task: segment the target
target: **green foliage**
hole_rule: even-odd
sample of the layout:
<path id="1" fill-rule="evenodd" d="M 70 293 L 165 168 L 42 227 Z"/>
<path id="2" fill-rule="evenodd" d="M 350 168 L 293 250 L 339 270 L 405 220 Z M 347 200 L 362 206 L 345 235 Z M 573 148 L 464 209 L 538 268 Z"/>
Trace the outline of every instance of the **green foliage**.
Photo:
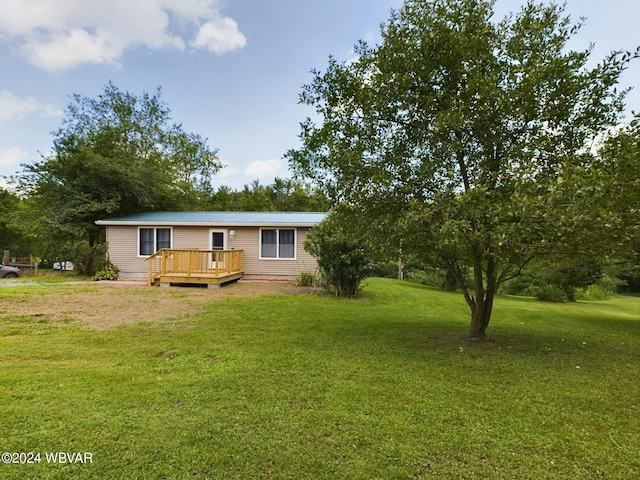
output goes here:
<path id="1" fill-rule="evenodd" d="M 313 188 L 309 185 L 296 180 L 275 178 L 274 183 L 266 186 L 262 185 L 256 180 L 239 191 L 222 186 L 208 198 L 203 207 L 210 210 L 223 211 L 296 211 L 323 212 L 329 210 L 329 203 L 325 196 L 318 190 Z"/>
<path id="2" fill-rule="evenodd" d="M 500 292 L 507 295 L 524 296 L 536 297 L 536 289 L 534 285 L 534 279 L 531 275 L 523 274 L 509 280 L 505 282 L 501 285 Z"/>
<path id="3" fill-rule="evenodd" d="M 299 176 L 313 179 L 337 205 L 357 215 L 351 219 L 379 248 L 401 249 L 454 275 L 471 312 L 470 336 L 484 336 L 491 316 L 493 300 L 500 284 L 519 273 L 534 258 L 559 251 L 609 255 L 625 233 L 620 209 L 613 208 L 605 192 L 612 182 L 601 174 L 600 161 L 587 147 L 619 119 L 625 94 L 615 87 L 621 72 L 636 54 L 617 52 L 593 67 L 590 50 L 572 51 L 567 46 L 581 25 L 572 26 L 561 5 L 530 2 L 501 22 L 493 21 L 493 0 L 436 0 L 432 2 L 407 0 L 402 8 L 393 12 L 381 30 L 382 42 L 372 47 L 362 40 L 355 49 L 359 60 L 341 63 L 331 57 L 325 72 L 315 71 L 313 81 L 302 89 L 301 102 L 313 107 L 319 122 L 309 118 L 301 127 L 302 148 L 287 153 L 291 165 Z M 472 283 L 464 279 L 471 270 Z M 617 183 L 622 190 L 630 187 Z"/>
<path id="4" fill-rule="evenodd" d="M 446 273 L 439 269 L 431 267 L 420 268 L 412 267 L 408 267 L 406 270 L 405 280 L 438 288 L 442 288 Z"/>
<path id="5" fill-rule="evenodd" d="M 372 257 L 369 245 L 362 239 L 353 236 L 346 227 L 340 225 L 336 217 L 330 215 L 312 230 L 305 241 L 304 248 L 307 252 L 316 257 L 319 269 L 321 282 L 324 288 L 338 296 L 347 297 L 355 297 L 362 281 L 368 276 Z"/>
<path id="6" fill-rule="evenodd" d="M 86 240 L 79 240 L 69 247 L 69 251 L 74 253 L 72 256 L 67 256 L 62 258 L 71 258 L 74 263 L 75 268 L 78 273 L 91 276 L 97 272 L 108 268 L 109 262 L 107 258 L 107 243 L 99 243 L 92 245 Z"/>
<path id="7" fill-rule="evenodd" d="M 544 284 L 537 287 L 536 292 L 536 298 L 541 301 L 552 302 L 563 302 L 567 301 L 566 295 L 564 290 L 560 287 L 556 285 L 552 284 Z"/>
<path id="8" fill-rule="evenodd" d="M 377 262 L 372 265 L 370 271 L 370 277 L 391 278 L 398 279 L 398 262 L 387 261 L 389 262 Z"/>
<path id="9" fill-rule="evenodd" d="M 581 300 L 595 301 L 608 299 L 613 296 L 625 285 L 625 281 L 606 273 L 593 276 L 586 282 L 568 281 L 564 279 L 557 280 L 558 270 L 550 273 L 547 269 L 531 267 L 526 274 L 515 278 L 505 283 L 501 289 L 502 294 L 537 297 L 541 301 L 562 302 Z"/>
<path id="10" fill-rule="evenodd" d="M 605 300 L 615 295 L 625 283 L 623 280 L 605 274 L 595 283 L 579 289 L 576 293 L 576 299 L 589 300 L 593 301 L 598 300 Z"/>
<path id="11" fill-rule="evenodd" d="M 640 205 L 640 113 L 628 124 L 618 128 L 609 135 L 598 152 L 600 163 L 591 171 L 591 175 L 607 180 L 606 187 L 595 193 L 608 199 L 610 209 L 599 212 L 601 216 L 609 219 L 613 217 L 614 221 L 609 220 L 608 224 L 616 239 L 616 255 L 619 264 L 624 266 L 626 280 L 631 281 L 630 286 L 636 290 L 640 290 L 637 272 L 640 270 Z M 611 212 L 619 213 L 615 217 Z"/>
<path id="12" fill-rule="evenodd" d="M 25 220 L 28 220 L 29 216 L 26 202 L 13 192 L 0 186 L 0 256 L 4 250 L 10 250 L 11 256 L 18 257 L 25 257 L 38 254 L 34 239 L 25 226 Z"/>
<path id="13" fill-rule="evenodd" d="M 112 281 L 118 280 L 119 276 L 120 269 L 109 261 L 104 264 L 104 269 L 97 272 L 93 275 L 93 281 L 108 280 L 114 280 Z"/>
<path id="14" fill-rule="evenodd" d="M 303 271 L 296 278 L 296 285 L 304 287 L 315 287 L 319 285 L 319 279 L 315 273 Z"/>
<path id="15" fill-rule="evenodd" d="M 91 247 L 101 242 L 102 228 L 93 223 L 101 218 L 158 210 L 181 210 L 195 205 L 203 196 L 211 191 L 211 178 L 221 166 L 216 154 L 199 135 L 184 132 L 181 125 L 172 123 L 168 107 L 162 102 L 160 89 L 153 96 L 145 93 L 140 96 L 121 91 L 110 82 L 96 99 L 74 95 L 61 126 L 54 134 L 53 152 L 34 164 L 26 165 L 17 180 L 23 196 L 31 198 L 34 217 L 31 223 L 31 231 L 43 239 L 70 244 L 79 241 L 87 241 Z"/>
<path id="16" fill-rule="evenodd" d="M 18 196 L 0 186 L 0 254 L 5 250 L 13 251 L 15 254 L 20 255 L 20 233 L 11 227 L 10 222 L 13 217 L 17 212 L 20 201 Z"/>
<path id="17" fill-rule="evenodd" d="M 620 291 L 640 293 L 640 265 L 629 268 L 626 268 L 622 270 L 618 276 L 622 283 L 620 286 Z"/>
<path id="18" fill-rule="evenodd" d="M 577 289 L 585 288 L 596 283 L 603 276 L 602 266 L 598 260 L 589 257 L 571 256 L 569 257 L 553 257 L 537 264 L 539 268 L 536 275 L 540 284 L 556 287 L 562 291 L 567 301 L 575 301 Z"/>

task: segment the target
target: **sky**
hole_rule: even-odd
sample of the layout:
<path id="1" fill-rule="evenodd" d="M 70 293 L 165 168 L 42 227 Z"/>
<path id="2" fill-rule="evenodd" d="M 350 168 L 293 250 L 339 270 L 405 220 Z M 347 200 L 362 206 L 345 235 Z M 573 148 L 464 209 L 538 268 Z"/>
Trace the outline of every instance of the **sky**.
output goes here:
<path id="1" fill-rule="evenodd" d="M 388 20 L 390 11 L 402 6 L 402 0 L 5 0 L 0 0 L 0 185 L 7 185 L 1 177 L 14 175 L 22 170 L 21 164 L 35 162 L 52 150 L 53 133 L 61 124 L 72 94 L 96 98 L 111 80 L 120 90 L 138 95 L 155 92 L 158 86 L 175 122 L 181 123 L 185 131 L 207 138 L 209 147 L 217 148 L 224 167 L 214 178 L 214 185 L 239 189 L 255 180 L 266 186 L 276 177 L 291 177 L 283 154 L 299 145 L 300 123 L 314 111 L 298 102 L 302 86 L 312 80 L 311 69 L 325 70 L 329 56 L 346 61 L 354 59 L 353 46 L 360 38 L 375 44 L 379 39 L 380 24 Z M 570 46 L 581 50 L 594 43 L 593 60 L 598 61 L 614 50 L 635 50 L 640 43 L 640 0 L 567 0 L 567 12 L 576 21 L 584 15 L 586 23 Z M 637 87 L 627 98 L 629 110 L 640 111 L 640 58 L 621 76 L 621 87 Z M 498 19 L 522 6 L 521 0 L 497 0 L 495 12 Z"/>

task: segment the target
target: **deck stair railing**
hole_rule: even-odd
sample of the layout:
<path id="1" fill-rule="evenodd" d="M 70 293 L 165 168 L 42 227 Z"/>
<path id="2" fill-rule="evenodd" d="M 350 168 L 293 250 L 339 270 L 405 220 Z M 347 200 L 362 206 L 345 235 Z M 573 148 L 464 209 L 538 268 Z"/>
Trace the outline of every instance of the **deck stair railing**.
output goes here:
<path id="1" fill-rule="evenodd" d="M 152 284 L 164 275 L 169 275 L 202 276 L 220 277 L 242 271 L 243 250 L 206 250 L 184 249 L 161 249 L 147 259 L 148 265 L 148 284 Z"/>

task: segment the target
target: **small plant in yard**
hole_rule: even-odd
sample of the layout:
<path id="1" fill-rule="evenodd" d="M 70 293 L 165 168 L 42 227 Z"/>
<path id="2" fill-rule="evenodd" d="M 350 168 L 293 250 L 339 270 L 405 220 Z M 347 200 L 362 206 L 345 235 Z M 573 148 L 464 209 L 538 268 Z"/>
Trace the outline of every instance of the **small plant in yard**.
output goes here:
<path id="1" fill-rule="evenodd" d="M 303 271 L 297 276 L 296 281 L 296 285 L 303 287 L 314 287 L 318 286 L 319 282 L 317 275 L 315 273 Z"/>
<path id="2" fill-rule="evenodd" d="M 115 265 L 109 261 L 106 261 L 104 267 L 104 269 L 96 272 L 93 278 L 94 281 L 107 280 L 114 280 L 112 281 L 118 280 L 119 276 L 119 268 Z"/>

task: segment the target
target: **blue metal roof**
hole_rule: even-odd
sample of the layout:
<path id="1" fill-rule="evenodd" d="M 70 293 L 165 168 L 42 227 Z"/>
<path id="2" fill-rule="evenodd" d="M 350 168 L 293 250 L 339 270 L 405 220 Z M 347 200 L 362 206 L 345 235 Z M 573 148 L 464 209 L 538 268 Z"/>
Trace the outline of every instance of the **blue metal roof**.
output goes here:
<path id="1" fill-rule="evenodd" d="M 95 221 L 99 225 L 155 225 L 159 226 L 172 225 L 199 226 L 293 226 L 313 226 L 321 222 L 327 214 L 319 212 L 149 212 L 122 217 L 111 218 Z"/>

